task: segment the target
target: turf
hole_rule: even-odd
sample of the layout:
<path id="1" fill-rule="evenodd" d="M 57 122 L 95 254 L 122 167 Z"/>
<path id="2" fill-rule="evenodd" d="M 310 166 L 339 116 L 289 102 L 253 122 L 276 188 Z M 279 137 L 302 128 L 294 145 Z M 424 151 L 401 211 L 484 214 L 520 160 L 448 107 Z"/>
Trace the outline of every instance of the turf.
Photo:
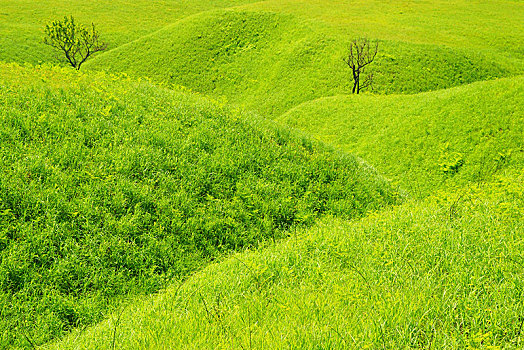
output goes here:
<path id="1" fill-rule="evenodd" d="M 381 42 L 380 54 L 377 60 L 375 93 L 412 93 L 440 89 L 497 77 L 512 76 L 524 73 L 522 45 L 522 5 L 514 1 L 461 1 L 451 4 L 447 1 L 413 2 L 402 5 L 377 1 L 331 1 L 328 7 L 317 1 L 229 1 L 211 2 L 202 0 L 189 2 L 163 0 L 152 3 L 141 1 L 128 5 L 118 2 L 103 1 L 88 6 L 78 1 L 56 4 L 45 1 L 36 6 L 32 2 L 0 3 L 5 8 L 2 37 L 5 43 L 1 45 L 0 60 L 35 63 L 60 61 L 50 48 L 43 45 L 41 32 L 44 23 L 63 15 L 75 14 L 80 22 L 96 21 L 111 50 L 98 56 L 91 64 L 91 69 L 123 72 L 152 79 L 157 82 L 187 86 L 194 90 L 219 97 L 225 96 L 231 103 L 243 105 L 273 118 L 304 101 L 350 92 L 348 71 L 341 60 L 348 43 L 354 36 L 368 36 Z M 497 30 L 490 29 L 496 22 Z"/>
<path id="2" fill-rule="evenodd" d="M 451 2 L 446 0 L 414 1 L 400 3 L 377 0 L 356 0 L 352 1 L 338 0 L 329 1 L 329 5 L 320 0 L 267 0 L 241 6 L 242 8 L 257 11 L 271 11 L 292 14 L 302 19 L 313 19 L 333 28 L 340 33 L 350 36 L 365 36 L 379 38 L 385 40 L 459 48 L 469 48 L 484 52 L 493 52 L 522 59 L 524 52 L 521 44 L 523 13 L 523 4 L 517 1 L 509 0 L 486 1 L 482 0 L 466 1 L 460 0 Z"/>

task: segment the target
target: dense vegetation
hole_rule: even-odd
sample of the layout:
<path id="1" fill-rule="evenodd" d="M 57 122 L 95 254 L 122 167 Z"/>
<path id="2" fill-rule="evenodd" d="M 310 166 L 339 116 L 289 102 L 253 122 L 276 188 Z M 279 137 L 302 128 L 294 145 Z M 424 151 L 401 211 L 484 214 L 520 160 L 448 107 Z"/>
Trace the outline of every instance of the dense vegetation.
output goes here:
<path id="1" fill-rule="evenodd" d="M 0 61 L 0 75 L 0 348 L 78 349 L 193 348 L 518 349 L 524 346 L 523 308 L 524 126 L 524 3 L 511 0 L 350 1 L 286 0 L 147 0 L 126 1 L 0 0 Z M 71 15 L 86 26 L 94 21 L 109 49 L 94 56 L 81 74 L 60 66 L 60 58 L 42 43 L 45 23 Z M 375 92 L 352 97 L 350 72 L 341 60 L 350 40 L 358 36 L 380 41 L 380 50 L 373 64 Z"/>
<path id="2" fill-rule="evenodd" d="M 352 96 L 342 95 L 319 99 L 299 105 L 282 116 L 277 120 L 313 134 L 324 141 L 337 145 L 345 151 L 359 155 L 375 166 L 381 174 L 391 178 L 414 197 L 426 197 L 439 188 L 466 184 L 472 181 L 487 181 L 493 173 L 509 166 L 520 170 L 524 157 L 523 135 L 524 130 L 524 77 L 477 83 L 451 89 L 409 96 Z"/>
<path id="3" fill-rule="evenodd" d="M 0 104 L 2 111 L 0 122 L 0 165 L 3 169 L 0 179 L 0 282 L 2 345 L 25 342 L 24 333 L 39 344 L 73 327 L 85 325 L 98 320 L 117 297 L 130 294 L 155 292 L 173 278 L 182 278 L 222 252 L 256 245 L 261 241 L 286 236 L 285 231 L 294 225 L 310 225 L 319 214 L 331 214 L 350 218 L 395 202 L 397 198 L 385 182 L 355 159 L 253 117 L 249 119 L 207 100 L 176 92 L 158 89 L 147 83 L 135 83 L 108 76 L 64 74 L 6 66 L 0 67 L 8 75 L 0 85 Z M 25 77 L 24 85 L 18 82 L 18 77 Z"/>
<path id="4" fill-rule="evenodd" d="M 410 203 L 377 213 L 355 222 L 329 219 L 281 243 L 262 250 L 235 255 L 198 273 L 183 285 L 174 285 L 161 295 L 143 299 L 126 307 L 120 319 L 117 314 L 100 324 L 80 334 L 76 332 L 49 349 L 111 349 L 113 338 L 120 349 L 190 348 L 305 349 L 522 349 L 524 342 L 522 334 L 522 299 L 524 264 L 521 250 L 524 243 L 524 210 L 523 172 L 499 176 L 490 184 L 474 185 L 453 193 L 440 192 L 421 202 Z"/>

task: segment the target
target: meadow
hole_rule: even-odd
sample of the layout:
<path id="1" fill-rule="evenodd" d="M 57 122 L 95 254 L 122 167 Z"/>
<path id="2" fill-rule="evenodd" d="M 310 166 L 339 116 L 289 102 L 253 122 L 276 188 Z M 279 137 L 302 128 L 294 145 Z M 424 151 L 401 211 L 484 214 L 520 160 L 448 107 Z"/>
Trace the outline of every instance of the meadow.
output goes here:
<path id="1" fill-rule="evenodd" d="M 0 94 L 3 108 L 0 129 L 2 144 L 2 175 L 0 184 L 2 223 L 2 279 L 0 283 L 3 301 L 2 329 L 6 330 L 4 344 L 20 341 L 24 331 L 38 344 L 75 326 L 91 323 L 108 308 L 113 299 L 128 294 L 156 292 L 172 279 L 180 279 L 225 251 L 255 246 L 262 240 L 283 238 L 292 226 L 311 225 L 316 217 L 330 213 L 350 218 L 395 202 L 400 199 L 385 181 L 355 158 L 328 148 L 303 136 L 295 136 L 289 130 L 232 112 L 211 101 L 157 88 L 146 82 L 135 83 L 109 76 L 78 76 L 70 72 L 65 75 L 7 66 Z M 16 70 L 30 79 L 20 85 Z"/>
<path id="2" fill-rule="evenodd" d="M 371 163 L 384 175 L 409 192 L 411 197 L 425 198 L 436 190 L 476 182 L 486 182 L 494 172 L 503 168 L 520 169 L 523 162 L 522 141 L 524 130 L 522 123 L 524 92 L 524 80 L 520 77 L 475 83 L 453 88 L 407 96 L 400 95 L 374 96 L 369 95 L 353 96 L 341 95 L 313 100 L 297 106 L 278 118 L 281 122 L 305 131 L 314 131 L 315 136 L 326 142 L 338 145 L 341 149 L 359 156 Z"/>
<path id="3" fill-rule="evenodd" d="M 123 1 L 0 1 L 0 178 L 0 349 L 103 349 L 222 348 L 245 349 L 518 349 L 524 347 L 522 298 L 524 226 L 524 46 L 524 5 L 517 1 L 411 1 L 407 2 L 319 0 Z M 61 56 L 42 42 L 44 23 L 71 14 L 81 23 L 95 23 L 109 48 L 86 62 L 79 73 L 66 66 Z M 353 37 L 368 37 L 379 42 L 379 53 L 372 67 L 375 74 L 374 90 L 351 96 L 350 72 L 341 59 Z"/>
<path id="4" fill-rule="evenodd" d="M 421 202 L 410 202 L 376 213 L 354 222 L 326 217 L 311 228 L 294 232 L 291 238 L 261 250 L 239 253 L 210 266 L 184 283 L 174 284 L 158 296 L 146 297 L 129 305 L 100 324 L 83 332 L 76 332 L 46 349 L 111 349 L 114 342 L 122 349 L 188 348 L 303 349 L 521 349 L 523 345 L 522 333 L 522 283 L 523 263 L 521 252 L 523 244 L 523 172 L 515 176 L 501 175 L 490 185 L 476 185 L 457 193 L 439 192 Z"/>

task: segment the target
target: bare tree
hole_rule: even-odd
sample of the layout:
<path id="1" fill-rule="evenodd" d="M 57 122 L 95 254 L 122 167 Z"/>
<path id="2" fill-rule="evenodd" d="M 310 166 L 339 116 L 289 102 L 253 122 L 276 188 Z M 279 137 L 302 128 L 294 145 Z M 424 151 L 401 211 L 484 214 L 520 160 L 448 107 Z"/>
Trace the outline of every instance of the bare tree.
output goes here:
<path id="1" fill-rule="evenodd" d="M 70 65 L 79 71 L 81 66 L 90 56 L 96 52 L 101 51 L 106 49 L 106 44 L 99 41 L 99 34 L 96 30 L 93 23 L 89 30 L 80 24 L 75 23 L 73 16 L 68 17 L 66 16 L 63 21 L 56 20 L 46 26 L 44 31 L 46 36 L 43 42 L 63 52 Z"/>
<path id="2" fill-rule="evenodd" d="M 361 90 L 372 86 L 373 80 L 373 73 L 367 73 L 364 78 L 361 75 L 365 69 L 375 58 L 378 51 L 378 41 L 372 44 L 370 40 L 366 38 L 359 38 L 353 40 L 350 44 L 347 55 L 342 60 L 352 69 L 353 79 L 353 87 L 352 92 L 358 94 Z"/>

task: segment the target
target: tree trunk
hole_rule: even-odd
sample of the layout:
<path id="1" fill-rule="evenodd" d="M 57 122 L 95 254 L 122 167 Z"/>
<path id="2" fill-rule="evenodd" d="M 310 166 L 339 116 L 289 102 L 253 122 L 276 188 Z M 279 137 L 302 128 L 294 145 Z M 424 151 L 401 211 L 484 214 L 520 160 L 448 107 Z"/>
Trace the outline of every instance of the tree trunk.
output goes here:
<path id="1" fill-rule="evenodd" d="M 353 69 L 353 78 L 354 84 L 353 86 L 352 93 L 355 94 L 355 91 L 358 95 L 358 89 L 357 91 L 359 76 L 358 77 L 358 72 L 354 67 Z"/>

